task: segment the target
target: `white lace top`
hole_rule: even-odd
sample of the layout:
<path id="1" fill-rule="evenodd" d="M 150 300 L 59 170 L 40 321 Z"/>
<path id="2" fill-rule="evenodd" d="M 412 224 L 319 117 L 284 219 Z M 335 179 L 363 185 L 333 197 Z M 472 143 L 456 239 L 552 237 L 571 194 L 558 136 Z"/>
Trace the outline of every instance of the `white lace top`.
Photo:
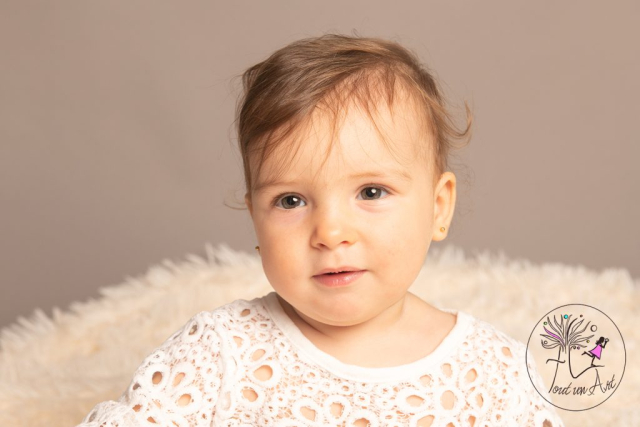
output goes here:
<path id="1" fill-rule="evenodd" d="M 345 364 L 321 350 L 305 337 L 284 311 L 274 291 L 262 297 L 249 300 L 239 299 L 213 310 L 198 313 L 149 355 L 136 370 L 129 386 L 118 400 L 98 403 L 77 427 L 190 426 L 473 426 L 564 426 L 547 394 L 544 400 L 532 385 L 530 375 L 539 390 L 545 389 L 530 353 L 528 359 L 529 373 L 525 366 L 526 345 L 497 330 L 490 324 L 462 311 L 449 309 L 442 310 L 458 315 L 455 326 L 435 350 L 424 358 L 405 365 L 381 368 L 368 368 Z"/>

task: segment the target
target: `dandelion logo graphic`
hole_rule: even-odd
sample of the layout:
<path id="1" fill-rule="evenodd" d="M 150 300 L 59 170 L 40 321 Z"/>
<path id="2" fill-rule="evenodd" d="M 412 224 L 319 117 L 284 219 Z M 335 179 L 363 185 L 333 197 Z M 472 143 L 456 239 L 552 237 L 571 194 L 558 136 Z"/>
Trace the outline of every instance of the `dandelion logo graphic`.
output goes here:
<path id="1" fill-rule="evenodd" d="M 541 396 L 557 407 L 568 410 L 584 410 L 592 408 L 607 400 L 619 386 L 626 363 L 626 350 L 619 330 L 611 318 L 597 308 L 582 304 L 571 304 L 556 308 L 545 315 L 533 329 L 527 346 L 547 387 L 544 391 L 538 389 L 539 385 L 532 383 Z"/>

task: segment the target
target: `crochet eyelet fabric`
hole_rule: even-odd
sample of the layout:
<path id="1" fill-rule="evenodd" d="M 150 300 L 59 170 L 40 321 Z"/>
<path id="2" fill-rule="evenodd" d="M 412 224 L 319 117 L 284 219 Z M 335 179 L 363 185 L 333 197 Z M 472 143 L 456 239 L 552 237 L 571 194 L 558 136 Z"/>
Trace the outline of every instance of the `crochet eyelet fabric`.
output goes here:
<path id="1" fill-rule="evenodd" d="M 457 316 L 456 325 L 434 351 L 422 359 L 400 366 L 372 368 L 349 365 L 322 351 L 306 338 L 284 311 L 274 291 L 250 301 L 239 299 L 213 310 L 198 313 L 150 354 L 135 371 L 130 384 L 117 401 L 111 400 L 96 404 L 77 427 L 192 426 L 354 426 L 360 427 L 397 426 L 518 426 L 557 427 L 564 426 L 547 393 L 543 398 L 536 390 L 546 390 L 532 357 L 525 363 L 526 346 L 487 323 L 463 311 L 442 309 Z"/>

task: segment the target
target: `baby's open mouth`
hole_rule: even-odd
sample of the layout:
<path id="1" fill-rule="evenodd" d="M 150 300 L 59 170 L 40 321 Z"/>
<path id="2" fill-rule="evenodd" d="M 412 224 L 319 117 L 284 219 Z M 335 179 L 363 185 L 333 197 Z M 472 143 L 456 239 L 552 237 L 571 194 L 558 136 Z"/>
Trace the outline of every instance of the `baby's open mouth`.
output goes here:
<path id="1" fill-rule="evenodd" d="M 343 266 L 343 268 L 347 268 L 347 270 L 343 270 L 331 271 L 333 269 L 325 269 L 326 273 L 319 273 L 315 275 L 316 277 L 330 275 L 345 275 L 362 272 L 366 270 L 363 270 L 356 267 L 347 266 Z"/>
<path id="2" fill-rule="evenodd" d="M 352 270 L 350 271 L 344 271 L 329 273 L 324 273 L 324 275 L 339 275 L 344 274 L 355 273 L 363 270 Z"/>

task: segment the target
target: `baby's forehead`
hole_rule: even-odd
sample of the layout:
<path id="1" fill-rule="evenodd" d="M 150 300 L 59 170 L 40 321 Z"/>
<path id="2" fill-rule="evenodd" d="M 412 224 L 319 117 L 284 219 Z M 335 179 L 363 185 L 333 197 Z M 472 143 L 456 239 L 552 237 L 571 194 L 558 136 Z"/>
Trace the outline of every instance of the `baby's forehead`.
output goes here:
<path id="1" fill-rule="evenodd" d="M 337 138 L 328 139 L 317 133 L 311 136 L 296 138 L 294 143 L 281 143 L 264 162 L 272 167 L 277 166 L 282 170 L 292 168 L 315 169 L 323 165 L 333 165 L 341 171 L 362 169 L 363 167 L 374 168 L 378 167 L 383 168 L 390 166 L 397 168 L 408 167 L 418 156 L 419 142 L 413 138 L 395 138 L 393 133 L 388 133 L 381 137 L 377 137 L 371 132 L 363 133 L 360 128 L 342 129 Z"/>
<path id="2" fill-rule="evenodd" d="M 288 173 L 290 169 L 307 168 L 315 169 L 314 165 L 323 162 L 337 162 L 342 171 L 360 169 L 365 166 L 375 169 L 377 165 L 387 165 L 395 160 L 394 165 L 395 169 L 409 169 L 413 162 L 429 156 L 431 134 L 424 130 L 424 117 L 414 103 L 402 98 L 395 98 L 390 107 L 384 101 L 368 108 L 355 101 L 341 105 L 340 111 L 330 104 L 320 104 L 308 115 L 293 125 L 283 126 L 273 133 L 265 145 L 270 145 L 270 149 L 264 152 L 261 176 L 280 176 Z"/>
<path id="3" fill-rule="evenodd" d="M 375 99 L 362 99 L 355 97 L 340 102 L 327 100 L 318 103 L 309 115 L 303 120 L 301 130 L 307 130 L 309 126 L 316 127 L 329 127 L 338 129 L 344 126 L 346 122 L 356 122 L 362 126 L 388 128 L 389 132 L 394 127 L 400 126 L 413 127 L 428 124 L 425 108 L 414 96 L 406 95 L 400 96 L 396 93 L 391 101 L 382 97 Z"/>
<path id="4" fill-rule="evenodd" d="M 314 181 L 323 177 L 322 179 L 335 180 L 336 176 L 352 179 L 369 177 L 374 178 L 396 177 L 408 181 L 415 172 L 415 164 L 419 163 L 417 167 L 423 167 L 418 157 L 404 154 L 400 159 L 385 147 L 380 147 L 375 150 L 369 148 L 361 149 L 358 144 L 349 143 L 345 144 L 338 143 L 332 147 L 330 153 L 317 152 L 308 147 L 299 149 L 296 155 L 289 153 L 277 155 L 265 160 L 259 183 L 256 187 L 260 188 L 274 182 L 295 182 L 301 179 Z M 367 141 L 366 144 L 382 144 L 378 142 Z"/>
<path id="5" fill-rule="evenodd" d="M 430 139 L 429 126 L 422 112 L 411 103 L 397 99 L 390 108 L 384 103 L 373 109 L 368 109 L 358 104 L 349 105 L 338 111 L 320 107 L 295 126 L 288 140 L 298 142 L 307 142 L 312 141 L 317 143 L 322 140 L 333 149 L 342 147 L 352 141 L 357 141 L 367 150 L 398 148 L 414 148 Z M 286 141 L 277 145 L 287 146 Z"/>

